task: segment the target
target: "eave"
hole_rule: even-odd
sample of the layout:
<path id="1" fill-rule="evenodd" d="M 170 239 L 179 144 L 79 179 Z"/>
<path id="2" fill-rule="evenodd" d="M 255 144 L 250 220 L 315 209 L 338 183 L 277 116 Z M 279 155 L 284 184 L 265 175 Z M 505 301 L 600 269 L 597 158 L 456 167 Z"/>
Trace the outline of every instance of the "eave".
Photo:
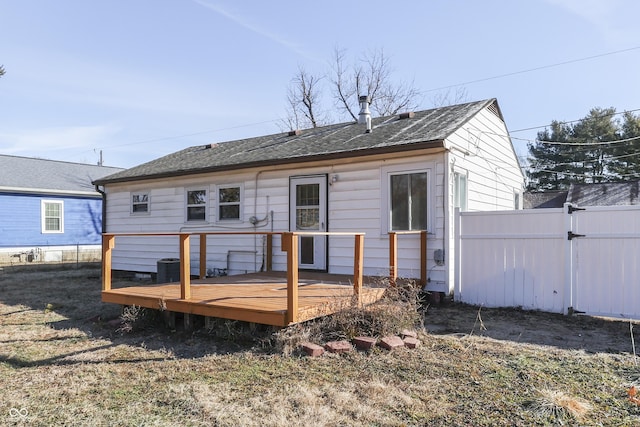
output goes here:
<path id="1" fill-rule="evenodd" d="M 201 168 L 196 168 L 185 170 L 178 170 L 146 175 L 108 179 L 100 179 L 93 182 L 94 185 L 101 185 L 177 177 L 208 173 L 257 168 L 296 164 L 303 164 L 321 161 L 362 158 L 387 154 L 402 153 L 412 151 L 430 149 L 445 149 L 444 140 L 438 140 L 405 144 L 389 147 L 369 148 L 362 150 L 329 153 L 325 153 L 307 156 L 287 158 L 273 159 L 235 164 L 230 164 Z"/>

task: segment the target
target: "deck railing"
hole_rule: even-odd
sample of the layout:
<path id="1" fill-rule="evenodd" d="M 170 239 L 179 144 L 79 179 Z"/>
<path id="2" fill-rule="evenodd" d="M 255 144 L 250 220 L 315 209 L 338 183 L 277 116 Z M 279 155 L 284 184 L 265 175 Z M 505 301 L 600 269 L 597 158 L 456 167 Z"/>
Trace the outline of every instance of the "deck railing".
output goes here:
<path id="1" fill-rule="evenodd" d="M 287 252 L 286 270 L 287 276 L 287 310 L 286 317 L 287 323 L 294 323 L 298 321 L 298 285 L 299 279 L 298 258 L 299 236 L 354 236 L 354 270 L 353 283 L 354 295 L 359 305 L 363 280 L 364 233 L 334 232 L 229 232 L 199 232 L 189 233 L 185 232 L 169 233 L 104 233 L 102 243 L 102 291 L 111 291 L 112 283 L 112 258 L 116 237 L 122 236 L 137 237 L 166 236 L 177 236 L 179 240 L 180 266 L 180 299 L 185 300 L 191 299 L 191 267 L 190 240 L 193 235 L 199 236 L 199 277 L 204 280 L 206 272 L 207 236 L 230 235 L 266 235 L 266 271 L 272 271 L 273 241 L 273 235 L 281 236 L 281 250 Z"/>
<path id="2" fill-rule="evenodd" d="M 420 284 L 423 288 L 427 283 L 427 270 L 426 266 L 427 252 L 427 230 L 418 230 L 416 231 L 405 231 L 389 232 L 389 263 L 390 265 L 389 270 L 390 282 L 392 286 L 396 283 L 398 276 L 398 235 L 411 235 L 420 234 Z"/>

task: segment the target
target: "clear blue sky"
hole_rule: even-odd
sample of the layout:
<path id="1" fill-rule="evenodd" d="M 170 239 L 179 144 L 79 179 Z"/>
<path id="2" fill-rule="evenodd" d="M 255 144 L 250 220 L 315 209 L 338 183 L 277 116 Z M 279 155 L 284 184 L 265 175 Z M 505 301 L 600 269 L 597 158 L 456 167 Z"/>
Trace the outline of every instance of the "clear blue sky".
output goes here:
<path id="1" fill-rule="evenodd" d="M 0 0 L 0 62 L 7 72 L 0 80 L 0 153 L 96 164 L 101 149 L 107 166 L 131 167 L 189 146 L 280 132 L 279 120 L 285 116 L 287 86 L 300 65 L 313 72 L 326 71 L 336 45 L 347 50 L 352 57 L 373 49 L 382 49 L 391 60 L 396 80 L 412 81 L 423 93 L 419 109 L 431 108 L 442 87 L 461 84 L 469 101 L 497 97 L 512 137 L 534 139 L 537 130 L 512 132 L 547 124 L 552 120 L 572 120 L 584 117 L 592 107 L 614 107 L 619 111 L 640 109 L 640 24 L 640 2 L 633 0 L 445 0 L 392 2 L 386 1 L 313 1 L 121 0 Z M 547 66 L 624 50 L 628 51 L 552 67 Z M 524 155 L 526 142 L 514 139 L 517 150 Z M 468 83 L 507 74 L 513 75 Z"/>

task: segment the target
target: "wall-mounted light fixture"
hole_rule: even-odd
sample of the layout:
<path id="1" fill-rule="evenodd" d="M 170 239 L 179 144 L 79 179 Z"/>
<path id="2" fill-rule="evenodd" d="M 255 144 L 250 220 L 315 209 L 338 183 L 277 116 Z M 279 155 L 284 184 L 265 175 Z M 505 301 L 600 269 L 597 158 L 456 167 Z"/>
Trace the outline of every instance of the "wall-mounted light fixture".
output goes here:
<path id="1" fill-rule="evenodd" d="M 339 176 L 340 175 L 334 174 L 330 177 L 330 183 L 331 185 L 339 180 Z"/>

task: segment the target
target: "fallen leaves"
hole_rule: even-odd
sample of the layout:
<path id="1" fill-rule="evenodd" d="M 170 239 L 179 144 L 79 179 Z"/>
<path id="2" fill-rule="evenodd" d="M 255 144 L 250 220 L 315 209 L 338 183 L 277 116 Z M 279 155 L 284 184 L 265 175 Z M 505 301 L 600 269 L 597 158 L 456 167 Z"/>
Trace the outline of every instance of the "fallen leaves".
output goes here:
<path id="1" fill-rule="evenodd" d="M 629 401 L 637 405 L 640 405 L 640 398 L 637 397 L 638 391 L 634 384 L 628 391 Z"/>

